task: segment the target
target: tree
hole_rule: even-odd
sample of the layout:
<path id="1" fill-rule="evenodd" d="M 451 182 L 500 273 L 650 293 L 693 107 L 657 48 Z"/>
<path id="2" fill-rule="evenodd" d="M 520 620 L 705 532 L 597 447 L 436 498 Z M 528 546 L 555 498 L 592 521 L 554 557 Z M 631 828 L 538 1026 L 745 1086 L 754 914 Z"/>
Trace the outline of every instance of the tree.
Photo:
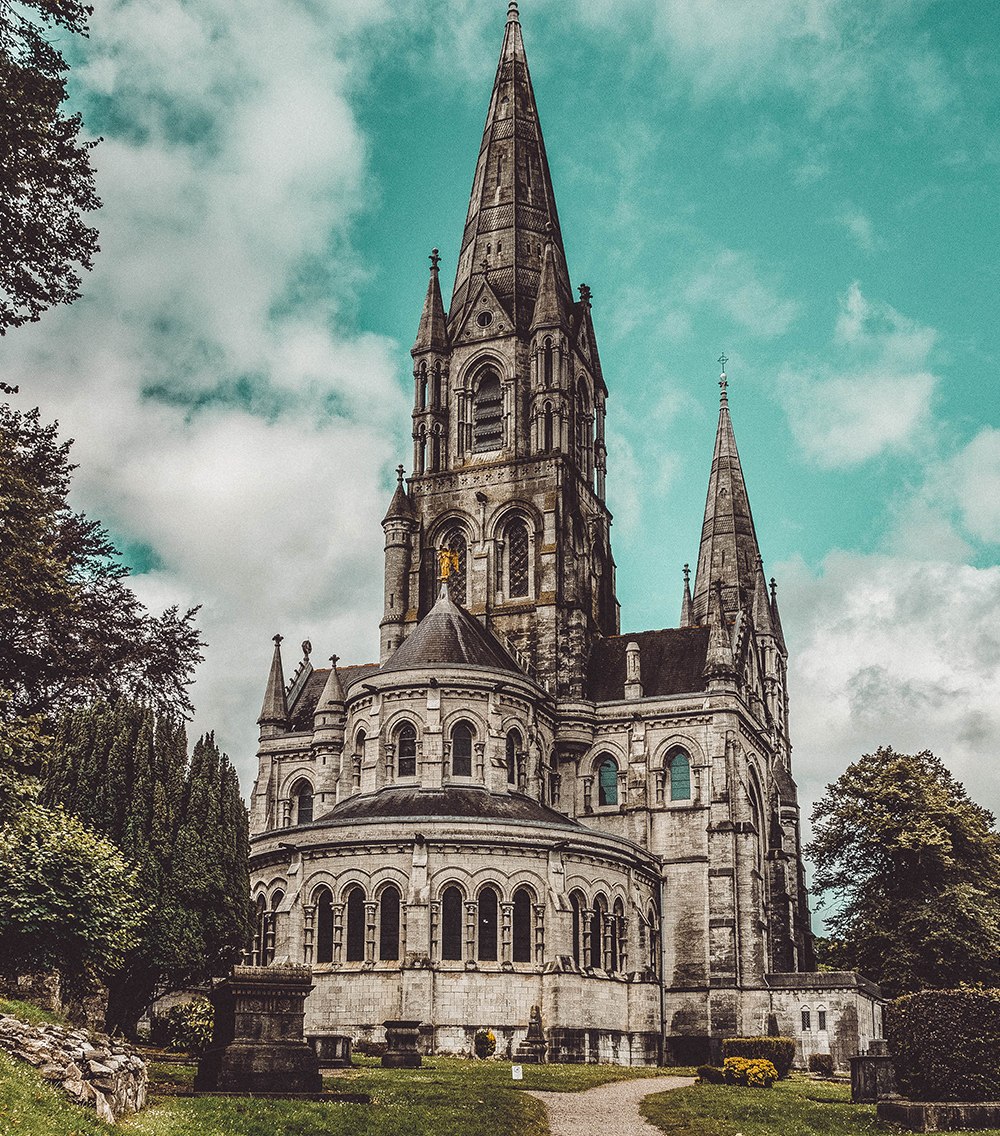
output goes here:
<path id="1" fill-rule="evenodd" d="M 89 151 L 98 143 L 80 141 L 81 117 L 59 113 L 66 96 L 67 63 L 46 36 L 60 28 L 86 37 L 92 9 L 74 0 L 23 0 L 15 7 L 10 0 L 0 0 L 0 337 L 7 328 L 38 320 L 41 312 L 54 304 L 71 302 L 79 297 L 80 278 L 76 266 L 90 270 L 98 247 L 96 230 L 83 223 L 82 214 L 101 206 L 95 190 Z M 34 10 L 34 20 L 24 9 Z"/>
<path id="2" fill-rule="evenodd" d="M 994 815 L 971 800 L 962 786 L 930 751 L 908 756 L 882 747 L 874 754 L 864 756 L 831 785 L 813 811 L 814 838 L 805 850 L 815 865 L 814 889 L 834 893 L 834 915 L 828 919 L 838 961 L 875 979 L 890 997 L 928 987 L 952 987 L 964 982 L 1000 983 L 1000 837 L 994 830 Z"/>
<path id="3" fill-rule="evenodd" d="M 60 804 L 112 841 L 138 868 L 137 882 L 148 911 L 134 941 L 107 980 L 109 989 L 108 1023 L 130 1033 L 157 994 L 226 972 L 245 950 L 249 934 L 249 844 L 247 812 L 240 797 L 237 774 L 210 734 L 198 740 L 188 762 L 186 735 L 178 720 L 122 698 L 114 705 L 102 702 L 63 714 L 44 778 L 43 802 Z"/>
<path id="4" fill-rule="evenodd" d="M 13 691 L 16 706 L 22 713 L 53 712 L 100 697 L 126 696 L 140 699 L 161 710 L 191 713 L 187 689 L 203 643 L 194 623 L 197 607 L 183 613 L 173 606 L 157 617 L 147 612 L 126 583 L 129 570 L 119 562 L 116 550 L 100 524 L 70 510 L 67 500 L 73 467 L 68 458 L 71 441 L 59 442 L 56 424 L 43 424 L 38 408 L 23 414 L 0 403 L 0 686 Z"/>
<path id="5" fill-rule="evenodd" d="M 39 788 L 29 771 L 44 765 L 51 741 L 38 718 L 26 719 L 11 714 L 8 694 L 0 695 L 0 961 L 7 977 L 39 970 L 59 970 L 70 987 L 92 973 L 104 979 L 119 966 L 133 942 L 142 913 L 136 886 L 136 872 L 118 849 L 59 808 L 45 808 L 37 801 Z"/>

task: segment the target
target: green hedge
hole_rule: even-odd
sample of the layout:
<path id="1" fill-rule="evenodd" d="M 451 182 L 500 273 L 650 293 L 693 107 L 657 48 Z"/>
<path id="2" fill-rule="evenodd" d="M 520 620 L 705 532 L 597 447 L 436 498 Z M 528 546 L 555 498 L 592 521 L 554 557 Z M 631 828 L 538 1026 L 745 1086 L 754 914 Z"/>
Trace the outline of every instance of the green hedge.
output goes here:
<path id="1" fill-rule="evenodd" d="M 893 1056 L 897 1080 L 902 1093 L 914 1100 L 974 1102 L 1000 1100 L 1000 989 L 977 988 L 925 991 L 900 997 L 885 1007 L 884 1032 Z"/>
<path id="2" fill-rule="evenodd" d="M 738 1057 L 754 1060 L 760 1059 L 769 1061 L 774 1065 L 780 1079 L 787 1077 L 795 1056 L 795 1040 L 790 1038 L 776 1037 L 754 1037 L 750 1038 L 727 1038 L 722 1041 L 722 1058 Z"/>
<path id="3" fill-rule="evenodd" d="M 808 1068 L 810 1073 L 816 1073 L 827 1078 L 832 1078 L 834 1075 L 834 1064 L 832 1054 L 826 1053 L 811 1053 L 808 1058 Z"/>

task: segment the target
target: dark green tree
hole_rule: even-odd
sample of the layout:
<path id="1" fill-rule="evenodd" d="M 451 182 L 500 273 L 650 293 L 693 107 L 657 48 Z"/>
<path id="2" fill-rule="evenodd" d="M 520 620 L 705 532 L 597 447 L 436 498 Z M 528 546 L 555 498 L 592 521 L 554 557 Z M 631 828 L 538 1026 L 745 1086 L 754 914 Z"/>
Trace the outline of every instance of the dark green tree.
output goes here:
<path id="1" fill-rule="evenodd" d="M 92 824 L 138 866 L 138 887 L 148 910 L 137 937 L 107 981 L 109 989 L 108 1024 L 133 1033 L 140 1017 L 159 993 L 227 972 L 246 946 L 249 933 L 248 821 L 235 770 L 209 734 L 196 742 L 189 762 L 184 726 L 176 719 L 123 699 L 114 705 L 102 703 L 64 713 L 45 775 L 44 802 L 61 804 Z"/>
<path id="2" fill-rule="evenodd" d="M 52 42 L 54 32 L 68 32 L 86 36 L 92 8 L 73 0 L 0 0 L 0 335 L 27 322 L 37 321 L 46 308 L 78 299 L 81 279 L 77 268 L 91 269 L 97 248 L 97 231 L 83 223 L 83 214 L 99 207 L 89 153 L 96 143 L 80 140 L 81 117 L 60 113 L 66 97 L 67 63 Z"/>
<path id="3" fill-rule="evenodd" d="M 13 692 L 16 708 L 22 713 L 53 712 L 102 697 L 125 696 L 142 700 L 158 710 L 191 713 L 187 689 L 203 645 L 194 621 L 197 608 L 181 613 L 173 606 L 157 617 L 146 611 L 127 584 L 128 568 L 121 564 L 116 550 L 100 524 L 70 510 L 67 500 L 73 466 L 67 457 L 71 443 L 58 441 L 56 424 L 43 424 L 38 409 L 22 413 L 0 403 L 0 686 Z"/>
<path id="4" fill-rule="evenodd" d="M 926 988 L 948 988 L 964 983 L 1000 984 L 1000 838 L 994 829 L 994 815 L 971 800 L 962 786 L 930 751 L 909 755 L 882 748 L 852 765 L 828 788 L 812 814 L 814 837 L 805 850 L 815 866 L 814 890 L 830 893 L 834 913 L 828 920 L 837 961 L 876 980 L 889 997 Z"/>

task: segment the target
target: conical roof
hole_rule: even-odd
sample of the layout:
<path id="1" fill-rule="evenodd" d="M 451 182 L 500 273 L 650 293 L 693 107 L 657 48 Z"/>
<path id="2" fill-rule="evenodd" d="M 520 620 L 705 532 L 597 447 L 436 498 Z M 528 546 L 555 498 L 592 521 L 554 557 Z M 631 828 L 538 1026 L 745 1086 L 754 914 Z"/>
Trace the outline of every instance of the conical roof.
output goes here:
<path id="1" fill-rule="evenodd" d="M 719 419 L 708 490 L 693 598 L 693 618 L 698 623 L 706 622 L 710 591 L 716 581 L 721 582 L 723 609 L 728 613 L 749 608 L 752 602 L 757 568 L 760 557 L 747 491 L 738 453 L 726 395 L 726 377 L 724 372 L 720 379 L 722 391 Z"/>
<path id="2" fill-rule="evenodd" d="M 280 648 L 281 635 L 273 636 L 274 648 L 270 670 L 261 713 L 257 724 L 276 726 L 287 724 L 288 714 Z"/>
<path id="3" fill-rule="evenodd" d="M 431 263 L 429 283 L 416 339 L 410 353 L 414 356 L 428 350 L 446 351 L 448 347 L 448 339 L 446 321 L 439 281 L 439 254 L 435 247 L 430 255 Z"/>
<path id="4" fill-rule="evenodd" d="M 523 673 L 494 636 L 463 608 L 452 601 L 445 582 L 436 603 L 380 669 L 380 673 L 435 667 L 468 666 Z"/>
<path id="5" fill-rule="evenodd" d="M 558 327 L 564 320 L 564 313 L 556 277 L 555 260 L 552 240 L 547 240 L 544 251 L 541 277 L 531 323 L 531 331 L 547 326 Z"/>
<path id="6" fill-rule="evenodd" d="M 543 249 L 548 235 L 552 235 L 554 276 L 564 310 L 572 308 L 572 295 L 548 164 L 527 63 L 516 4 L 511 3 L 473 184 L 448 320 L 451 336 L 463 322 L 485 279 L 511 317 L 518 332 L 525 335 L 532 321 L 542 267 Z"/>
<path id="7" fill-rule="evenodd" d="M 397 486 L 387 512 L 382 521 L 383 526 L 389 521 L 401 519 L 412 520 L 414 516 L 412 505 L 403 484 L 404 468 L 401 464 L 397 469 Z"/>

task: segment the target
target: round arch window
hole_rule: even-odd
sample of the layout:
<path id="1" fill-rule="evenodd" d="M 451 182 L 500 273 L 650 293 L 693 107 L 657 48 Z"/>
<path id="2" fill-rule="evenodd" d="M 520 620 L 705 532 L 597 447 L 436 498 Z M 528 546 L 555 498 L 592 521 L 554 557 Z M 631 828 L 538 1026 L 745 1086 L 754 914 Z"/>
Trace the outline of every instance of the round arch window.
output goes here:
<path id="1" fill-rule="evenodd" d="M 480 311 L 477 317 L 477 322 L 479 326 L 484 328 L 490 326 L 493 321 L 493 314 L 489 311 Z"/>

